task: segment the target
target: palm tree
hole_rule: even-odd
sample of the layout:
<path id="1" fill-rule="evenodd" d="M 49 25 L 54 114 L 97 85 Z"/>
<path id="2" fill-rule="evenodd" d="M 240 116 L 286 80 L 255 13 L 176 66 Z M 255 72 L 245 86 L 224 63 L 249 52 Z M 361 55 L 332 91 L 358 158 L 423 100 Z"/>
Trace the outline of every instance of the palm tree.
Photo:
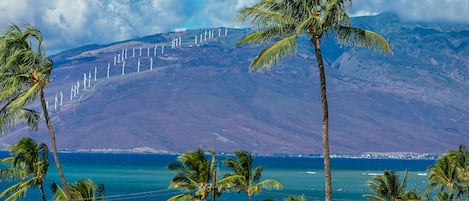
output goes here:
<path id="1" fill-rule="evenodd" d="M 200 148 L 196 151 L 189 151 L 184 153 L 177 158 L 178 162 L 173 163 L 168 165 L 167 168 L 171 171 L 176 174 L 170 182 L 169 188 L 180 189 L 190 193 L 185 193 L 174 196 L 168 199 L 168 201 L 185 200 L 207 200 L 211 192 L 212 194 L 212 200 L 215 200 L 215 196 L 220 196 L 222 191 L 232 188 L 233 184 L 242 177 L 236 176 L 227 177 L 219 181 L 216 180 L 216 158 L 214 150 L 209 150 L 210 158 L 206 158 L 203 150 Z"/>
<path id="2" fill-rule="evenodd" d="M 284 199 L 284 201 L 306 201 L 306 197 L 305 199 L 304 195 L 297 196 L 295 195 L 290 195 L 290 196 Z"/>
<path id="3" fill-rule="evenodd" d="M 454 161 L 459 173 L 457 176 L 457 180 L 459 188 L 460 188 L 459 193 L 459 197 L 464 197 L 464 195 L 466 196 L 466 200 L 469 200 L 469 152 L 464 145 L 460 145 L 457 150 L 453 150 L 449 151 L 447 155 L 449 156 L 452 161 Z"/>
<path id="4" fill-rule="evenodd" d="M 371 201 L 396 201 L 407 200 L 405 201 L 414 200 L 420 200 L 420 197 L 417 192 L 413 189 L 409 191 L 406 190 L 406 182 L 408 173 L 406 171 L 402 180 L 403 181 L 399 181 L 399 175 L 393 171 L 384 171 L 384 174 L 375 176 L 373 179 L 368 181 L 368 184 L 371 190 L 375 194 L 367 194 L 363 195 Z"/>
<path id="5" fill-rule="evenodd" d="M 436 164 L 430 167 L 429 170 L 430 174 L 429 175 L 429 182 L 426 188 L 426 190 L 430 192 L 434 189 L 438 189 L 440 193 L 445 193 L 451 200 L 457 198 L 454 194 L 454 189 L 457 188 L 457 179 L 459 172 L 454 161 L 447 155 L 441 157 L 437 160 Z"/>
<path id="6" fill-rule="evenodd" d="M 80 180 L 70 185 L 70 191 L 72 200 L 77 201 L 104 201 L 104 185 L 102 184 L 96 184 L 91 180 L 87 179 L 85 180 Z M 54 201 L 60 201 L 65 200 L 65 194 L 63 190 L 55 183 L 54 182 L 51 186 L 54 198 Z"/>
<path id="7" fill-rule="evenodd" d="M 447 198 L 451 200 L 463 199 L 468 189 L 469 184 L 467 178 L 467 167 L 466 163 L 468 154 L 464 146 L 460 146 L 459 150 L 454 150 L 449 152 L 438 159 L 435 165 L 431 166 L 429 169 L 429 182 L 426 188 L 428 195 L 431 195 L 432 191 L 436 189 L 438 192 L 436 199 L 442 199 Z M 467 201 L 469 196 L 466 195 L 466 199 Z"/>
<path id="8" fill-rule="evenodd" d="M 11 25 L 5 34 L 0 37 L 0 102 L 5 104 L 0 110 L 0 126 L 3 133 L 21 121 L 26 121 L 29 126 L 33 129 L 37 129 L 37 125 L 39 120 L 39 116 L 37 112 L 33 110 L 25 108 L 26 104 L 32 102 L 39 96 L 46 124 L 49 131 L 53 154 L 56 166 L 68 201 L 70 201 L 70 195 L 68 191 L 67 183 L 59 160 L 54 130 L 48 112 L 44 93 L 44 89 L 50 81 L 50 76 L 53 65 L 53 61 L 46 57 L 42 49 L 42 33 L 37 29 L 27 25 L 24 30 L 15 25 Z M 32 48 L 31 40 L 35 40 L 37 48 L 36 53 Z"/>
<path id="9" fill-rule="evenodd" d="M 43 142 L 39 146 L 30 137 L 24 137 L 15 145 L 10 147 L 11 151 L 12 157 L 4 158 L 1 162 L 6 164 L 10 164 L 11 167 L 0 170 L 0 176 L 8 180 L 18 180 L 18 183 L 4 190 L 0 195 L 0 197 L 4 197 L 10 195 L 9 197 L 5 199 L 6 201 L 19 199 L 19 198 L 24 196 L 29 188 L 35 186 L 39 187 L 41 197 L 43 201 L 46 201 L 43 185 L 46 174 L 49 166 L 48 157 L 49 149 Z"/>
<path id="10" fill-rule="evenodd" d="M 271 42 L 271 44 L 261 51 L 253 61 L 250 66 L 250 70 L 254 71 L 263 72 L 270 69 L 284 57 L 296 53 L 297 46 L 296 39 L 302 35 L 308 35 L 310 39 L 310 43 L 314 46 L 319 74 L 322 101 L 323 115 L 323 124 L 322 129 L 324 164 L 325 184 L 325 197 L 326 201 L 331 201 L 332 197 L 329 144 L 328 122 L 328 105 L 326 91 L 326 75 L 321 50 L 321 41 L 324 35 L 334 34 L 339 43 L 353 47 L 365 47 L 384 52 L 392 52 L 389 43 L 380 35 L 374 32 L 350 26 L 349 16 L 346 12 L 346 8 L 350 7 L 352 0 L 262 0 L 250 7 L 245 8 L 240 11 L 238 18 L 243 21 L 249 21 L 252 25 L 256 26 L 257 30 L 241 39 L 238 44 Z"/>
<path id="11" fill-rule="evenodd" d="M 251 201 L 251 197 L 255 194 L 260 192 L 262 188 L 269 189 L 274 189 L 278 190 L 284 187 L 283 186 L 280 181 L 273 179 L 265 180 L 261 181 L 261 173 L 263 169 L 261 165 L 254 168 L 254 161 L 253 157 L 251 153 L 247 151 L 235 151 L 236 160 L 231 158 L 227 158 L 222 162 L 234 173 L 225 174 L 225 178 L 226 177 L 237 175 L 242 176 L 242 178 L 236 185 L 233 189 L 238 189 L 238 191 L 246 191 L 248 199 L 248 201 Z"/>

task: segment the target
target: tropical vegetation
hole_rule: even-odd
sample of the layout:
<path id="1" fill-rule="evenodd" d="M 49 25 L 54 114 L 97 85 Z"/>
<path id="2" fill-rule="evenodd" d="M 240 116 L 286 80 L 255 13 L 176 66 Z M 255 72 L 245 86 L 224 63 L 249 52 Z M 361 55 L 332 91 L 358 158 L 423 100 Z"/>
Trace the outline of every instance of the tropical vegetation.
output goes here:
<path id="1" fill-rule="evenodd" d="M 0 110 L 0 127 L 2 134 L 8 131 L 20 122 L 26 122 L 32 129 L 37 130 L 39 119 L 39 113 L 32 109 L 26 108 L 26 105 L 33 102 L 39 96 L 46 125 L 49 131 L 53 155 L 60 178 L 68 201 L 70 201 L 70 195 L 68 191 L 67 183 L 58 157 L 55 133 L 48 112 L 44 93 L 44 89 L 51 81 L 50 77 L 53 65 L 53 61 L 46 57 L 42 42 L 43 38 L 41 32 L 34 27 L 26 25 L 23 29 L 16 25 L 11 25 L 7 31 L 0 38 L 0 102 L 3 106 Z M 38 50 L 32 50 L 35 46 Z"/>
<path id="2" fill-rule="evenodd" d="M 373 194 L 365 194 L 364 197 L 371 201 L 397 201 L 408 200 L 406 201 L 415 200 L 420 200 L 420 196 L 418 192 L 414 189 L 408 190 L 407 187 L 407 180 L 408 172 L 406 171 L 401 181 L 399 176 L 396 172 L 392 171 L 386 170 L 383 175 L 374 176 L 373 180 L 368 181 L 368 185 Z"/>
<path id="3" fill-rule="evenodd" d="M 240 40 L 237 44 L 270 43 L 267 47 L 259 52 L 250 65 L 250 70 L 254 71 L 263 72 L 269 70 L 283 58 L 296 53 L 297 45 L 296 41 L 300 36 L 305 35 L 309 36 L 310 40 L 310 44 L 314 46 L 320 81 L 320 86 L 323 112 L 322 129 L 325 183 L 325 201 L 332 201 L 332 192 L 329 143 L 329 127 L 328 106 L 326 88 L 326 77 L 323 58 L 321 51 L 321 41 L 328 35 L 333 35 L 340 44 L 355 47 L 364 47 L 371 48 L 378 51 L 390 53 L 391 49 L 389 43 L 380 35 L 371 31 L 355 27 L 350 26 L 350 20 L 346 10 L 351 6 L 352 0 L 262 0 L 252 6 L 242 9 L 237 17 L 241 20 L 250 22 L 257 30 L 249 34 Z"/>
<path id="4" fill-rule="evenodd" d="M 200 148 L 195 151 L 188 151 L 184 153 L 177 158 L 177 162 L 169 164 L 167 168 L 175 174 L 170 183 L 169 188 L 175 189 L 179 189 L 186 192 L 169 198 L 168 201 L 185 200 L 206 200 L 210 198 L 214 201 L 216 197 L 220 197 L 222 192 L 233 188 L 234 184 L 238 182 L 242 177 L 237 175 L 228 176 L 218 181 L 217 180 L 217 162 L 215 152 L 212 150 L 208 150 L 209 158 L 205 158 L 205 152 Z"/>
<path id="5" fill-rule="evenodd" d="M 468 160 L 469 152 L 463 144 L 456 150 L 451 150 L 437 159 L 436 163 L 428 168 L 428 183 L 425 188 L 425 192 L 421 194 L 415 189 L 408 190 L 406 186 L 407 174 L 406 171 L 401 182 L 397 173 L 393 171 L 384 171 L 383 175 L 376 176 L 368 182 L 370 189 L 373 194 L 365 194 L 364 197 L 371 201 L 418 201 L 422 200 L 429 201 L 460 201 L 469 200 L 469 195 L 468 188 L 469 184 L 467 176 L 467 167 L 469 167 L 469 162 Z"/>
<path id="6" fill-rule="evenodd" d="M 237 159 L 228 158 L 222 161 L 225 166 L 233 172 L 224 175 L 225 179 L 226 178 L 237 175 L 242 176 L 242 178 L 234 183 L 232 189 L 238 192 L 243 191 L 247 192 L 247 200 L 251 201 L 251 197 L 255 194 L 260 193 L 262 189 L 272 189 L 279 190 L 283 188 L 283 186 L 281 182 L 275 179 L 261 180 L 261 173 L 263 169 L 261 165 L 254 168 L 254 159 L 251 153 L 247 151 L 235 151 L 234 153 Z"/>
<path id="7" fill-rule="evenodd" d="M 429 181 L 428 185 L 426 189 L 428 199 L 431 199 L 431 196 L 435 195 L 434 200 L 469 200 L 469 179 L 468 175 L 469 159 L 469 152 L 463 144 L 456 150 L 452 150 L 438 159 L 435 164 L 429 168 Z"/>
<path id="8" fill-rule="evenodd" d="M 297 196 L 295 195 L 291 195 L 289 196 L 283 200 L 286 201 L 306 201 L 306 197 L 305 199 L 304 195 Z"/>
<path id="9" fill-rule="evenodd" d="M 104 185 L 102 184 L 95 184 L 92 180 L 86 179 L 82 180 L 80 180 L 74 183 L 69 186 L 70 188 L 71 199 L 75 201 L 104 201 Z M 66 199 L 65 193 L 61 187 L 55 183 L 54 182 L 51 186 L 54 201 L 62 201 Z"/>
<path id="10" fill-rule="evenodd" d="M 0 198 L 6 197 L 4 201 L 11 201 L 19 199 L 25 196 L 28 190 L 32 187 L 38 187 L 40 192 L 41 200 L 46 201 L 44 190 L 44 180 L 48 170 L 49 165 L 48 158 L 49 151 L 47 146 L 43 143 L 38 145 L 34 140 L 28 137 L 24 137 L 16 144 L 10 147 L 10 152 L 12 156 L 2 159 L 1 163 L 5 164 L 9 167 L 0 170 L 0 178 L 5 181 L 11 181 L 18 182 L 7 188 L 0 194 Z"/>

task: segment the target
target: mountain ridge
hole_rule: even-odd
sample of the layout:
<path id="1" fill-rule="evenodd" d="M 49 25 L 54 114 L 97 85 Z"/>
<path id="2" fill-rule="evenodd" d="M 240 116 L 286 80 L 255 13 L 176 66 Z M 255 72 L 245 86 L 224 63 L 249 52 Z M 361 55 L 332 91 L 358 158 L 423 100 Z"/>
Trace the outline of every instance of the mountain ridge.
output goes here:
<path id="1" fill-rule="evenodd" d="M 63 150 L 120 149 L 151 149 L 166 153 L 181 152 L 199 147 L 212 148 L 219 152 L 229 152 L 235 150 L 248 150 L 261 154 L 310 154 L 321 153 L 321 109 L 319 89 L 314 52 L 306 38 L 300 38 L 296 57 L 287 58 L 269 72 L 261 74 L 247 71 L 250 62 L 264 45 L 244 46 L 235 46 L 236 41 L 252 30 L 227 28 L 228 34 L 223 36 L 224 27 L 164 33 L 104 45 L 94 44 L 65 51 L 52 56 L 55 64 L 51 83 L 46 92 L 48 96 L 59 148 Z M 335 44 L 333 40 L 324 41 L 324 55 L 326 63 L 330 112 L 330 132 L 332 153 L 383 152 L 404 151 L 426 153 L 443 153 L 462 144 L 469 144 L 469 78 L 469 50 L 467 44 L 469 40 L 461 28 L 447 29 L 440 31 L 434 26 L 403 22 L 387 13 L 380 16 L 353 18 L 351 24 L 377 31 L 389 40 L 394 51 L 394 55 L 381 55 L 365 49 L 345 48 Z M 70 93 L 70 86 L 82 82 L 84 74 L 93 81 L 89 88 L 79 90 L 81 98 L 67 96 L 65 104 L 57 109 L 52 109 L 54 97 L 60 92 Z M 0 143 L 13 144 L 22 136 L 30 135 L 39 141 L 48 142 L 47 132 L 42 125 L 36 135 L 23 127 L 0 139 Z M 113 58 L 127 50 L 126 75 L 121 75 L 121 63 L 113 65 Z M 141 71 L 137 73 L 138 57 L 131 57 L 134 48 L 139 52 L 142 46 Z M 195 34 L 200 38 L 210 29 L 214 36 L 195 45 Z M 172 40 L 180 38 L 183 43 L 172 49 Z M 105 75 L 107 63 L 111 66 L 109 79 Z M 150 55 L 154 46 L 158 45 L 157 56 Z M 99 74 L 95 82 L 93 78 L 95 65 Z M 150 57 L 154 62 L 154 68 L 150 70 Z M 161 54 L 161 45 L 165 45 L 165 53 Z"/>

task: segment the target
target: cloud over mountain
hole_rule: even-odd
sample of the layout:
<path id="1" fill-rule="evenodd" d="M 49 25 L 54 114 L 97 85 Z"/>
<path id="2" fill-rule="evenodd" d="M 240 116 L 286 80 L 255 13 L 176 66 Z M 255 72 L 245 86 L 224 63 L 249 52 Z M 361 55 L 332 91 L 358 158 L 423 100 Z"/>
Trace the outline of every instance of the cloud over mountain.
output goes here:
<path id="1" fill-rule="evenodd" d="M 105 0 L 101 1 L 85 0 L 1 0 L 0 5 L 0 31 L 4 31 L 9 23 L 24 24 L 31 24 L 43 31 L 45 38 L 45 45 L 50 53 L 91 43 L 105 43 L 127 39 L 184 28 L 190 29 L 222 26 L 229 27 L 239 27 L 244 26 L 239 22 L 234 21 L 234 17 L 239 9 L 257 2 L 257 0 L 175 0 L 143 0 L 139 1 L 117 0 Z M 354 0 L 350 14 L 355 15 L 364 15 L 377 14 L 384 11 L 393 11 L 399 14 L 402 19 L 425 21 L 432 21 L 469 22 L 469 7 L 469 3 L 464 0 L 422 0 L 418 1 L 398 0 Z"/>
<path id="2" fill-rule="evenodd" d="M 386 11 L 391 11 L 397 13 L 402 19 L 412 21 L 424 21 L 428 22 L 432 21 L 443 22 L 469 23 L 469 2 L 465 0 L 420 0 L 416 1 L 408 0 L 353 0 L 353 8 L 351 13 L 355 15 L 364 15 L 377 14 Z"/>

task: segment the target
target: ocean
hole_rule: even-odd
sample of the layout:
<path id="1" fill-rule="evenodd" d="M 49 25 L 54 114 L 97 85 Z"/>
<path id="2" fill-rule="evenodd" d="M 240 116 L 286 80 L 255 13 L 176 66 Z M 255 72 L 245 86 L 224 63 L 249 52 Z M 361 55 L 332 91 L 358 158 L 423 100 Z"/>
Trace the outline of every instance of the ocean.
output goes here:
<path id="1" fill-rule="evenodd" d="M 175 162 L 178 155 L 106 153 L 60 153 L 60 159 L 67 179 L 69 183 L 82 179 L 90 179 L 105 186 L 105 201 L 125 200 L 144 201 L 163 201 L 181 192 L 180 191 L 168 189 L 168 184 L 173 174 L 165 168 L 170 163 Z M 428 167 L 434 164 L 435 160 L 408 160 L 386 159 L 345 159 L 333 158 L 331 162 L 333 182 L 333 200 L 343 201 L 365 200 L 362 195 L 369 192 L 366 182 L 385 170 L 393 170 L 402 174 L 405 170 L 409 171 L 408 178 L 408 187 L 422 190 L 426 186 L 427 177 L 425 173 Z M 253 200 L 262 200 L 266 198 L 273 198 L 278 201 L 282 201 L 290 195 L 305 195 L 308 201 L 324 200 L 323 163 L 322 158 L 290 157 L 274 157 L 256 156 L 255 161 L 256 165 L 263 165 L 262 179 L 277 179 L 283 183 L 285 189 L 278 191 L 263 190 L 259 195 L 253 196 Z M 49 158 L 51 165 L 47 174 L 45 187 L 48 199 L 52 200 L 49 186 L 54 182 L 60 183 L 53 159 Z M 225 192 L 216 200 L 223 201 L 242 201 L 247 200 L 245 193 Z M 28 192 L 26 197 L 21 200 L 28 201 L 40 200 L 38 189 L 32 188 Z M 12 183 L 1 181 L 0 190 L 2 191 Z M 8 156 L 8 152 L 0 152 L 0 158 Z M 220 175 L 227 171 L 224 167 L 220 167 Z M 220 164 L 225 156 L 218 157 Z"/>

